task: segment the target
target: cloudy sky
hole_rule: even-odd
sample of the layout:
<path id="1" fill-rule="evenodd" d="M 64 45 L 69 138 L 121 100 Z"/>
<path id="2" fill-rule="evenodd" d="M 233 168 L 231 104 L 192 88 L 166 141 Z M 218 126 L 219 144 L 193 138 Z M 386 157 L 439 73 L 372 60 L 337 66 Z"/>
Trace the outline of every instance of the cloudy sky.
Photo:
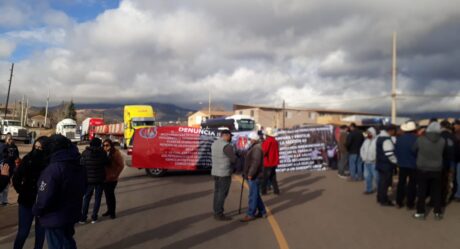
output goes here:
<path id="1" fill-rule="evenodd" d="M 36 104 L 43 104 L 48 88 L 54 101 L 73 99 L 78 102 L 122 102 L 153 101 L 178 104 L 193 107 L 206 106 L 209 90 L 214 101 L 220 104 L 243 103 L 256 103 L 280 106 L 284 98 L 288 106 L 319 107 L 347 109 L 388 111 L 390 107 L 392 34 L 395 30 L 398 35 L 398 92 L 405 95 L 400 102 L 400 110 L 406 112 L 442 110 L 459 110 L 460 97 L 446 96 L 460 94 L 460 0 L 443 1 L 435 0 L 404 1 L 390 0 L 347 0 L 335 1 L 313 0 L 193 0 L 181 1 L 121 0 L 0 0 L 0 101 L 5 98 L 11 62 L 15 62 L 14 84 L 12 89 L 13 99 L 26 94 Z"/>

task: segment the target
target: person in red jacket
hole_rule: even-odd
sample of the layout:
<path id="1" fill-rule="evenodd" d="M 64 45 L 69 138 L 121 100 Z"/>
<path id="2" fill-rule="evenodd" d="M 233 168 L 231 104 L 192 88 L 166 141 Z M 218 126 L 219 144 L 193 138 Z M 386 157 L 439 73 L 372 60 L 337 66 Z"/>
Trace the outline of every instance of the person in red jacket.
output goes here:
<path id="1" fill-rule="evenodd" d="M 269 182 L 273 187 L 274 194 L 279 195 L 280 192 L 279 189 L 276 177 L 276 169 L 279 164 L 279 145 L 275 138 L 276 134 L 273 129 L 267 128 L 265 133 L 266 137 L 265 141 L 263 142 L 262 147 L 264 155 L 264 164 L 263 179 L 261 189 L 262 195 L 267 195 L 267 189 Z"/>

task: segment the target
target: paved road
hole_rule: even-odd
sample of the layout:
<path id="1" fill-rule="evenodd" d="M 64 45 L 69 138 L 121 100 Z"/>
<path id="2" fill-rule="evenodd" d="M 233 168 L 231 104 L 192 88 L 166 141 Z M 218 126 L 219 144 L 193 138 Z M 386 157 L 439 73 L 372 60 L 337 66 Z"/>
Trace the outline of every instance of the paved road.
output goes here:
<path id="1" fill-rule="evenodd" d="M 286 240 L 289 248 L 347 248 L 354 249 L 425 248 L 452 249 L 460 246 L 460 204 L 456 203 L 450 205 L 447 210 L 445 219 L 439 222 L 430 217 L 424 222 L 413 220 L 409 211 L 392 208 L 380 208 L 375 202 L 375 197 L 362 195 L 363 183 L 351 183 L 338 178 L 334 171 L 285 173 L 279 175 L 282 195 L 278 197 L 270 195 L 265 198 L 273 213 L 274 220 L 261 219 L 249 224 L 243 224 L 236 220 L 242 216 L 237 214 L 240 183 L 234 180 L 226 207 L 235 220 L 228 222 L 217 222 L 212 219 L 211 209 L 213 185 L 211 177 L 206 174 L 185 174 L 175 173 L 162 178 L 148 178 L 143 171 L 126 168 L 117 190 L 118 198 L 118 218 L 114 220 L 102 219 L 99 224 L 77 225 L 76 237 L 80 248 L 96 249 L 141 248 L 168 248 L 172 249 L 189 248 L 280 248 L 275 233 L 277 223 L 283 236 Z M 11 248 L 15 229 L 16 205 L 0 209 L 0 248 Z M 32 248 L 31 238 L 25 248 Z M 5 226 L 3 221 L 10 221 L 11 225 Z M 244 207 L 247 201 L 245 190 Z"/>

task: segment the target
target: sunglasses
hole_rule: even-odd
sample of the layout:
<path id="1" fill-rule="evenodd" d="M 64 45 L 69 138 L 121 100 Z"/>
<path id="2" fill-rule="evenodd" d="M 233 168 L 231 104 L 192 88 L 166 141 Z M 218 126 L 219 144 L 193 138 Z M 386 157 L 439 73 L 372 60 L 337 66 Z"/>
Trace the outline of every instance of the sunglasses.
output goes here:
<path id="1" fill-rule="evenodd" d="M 110 147 L 110 144 L 104 144 L 103 147 Z"/>

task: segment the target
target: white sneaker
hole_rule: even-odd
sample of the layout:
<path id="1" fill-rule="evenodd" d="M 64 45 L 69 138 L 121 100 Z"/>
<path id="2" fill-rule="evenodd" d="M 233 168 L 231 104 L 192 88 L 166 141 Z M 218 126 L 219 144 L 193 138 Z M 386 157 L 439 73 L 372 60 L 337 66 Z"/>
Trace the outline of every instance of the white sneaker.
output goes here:
<path id="1" fill-rule="evenodd" d="M 96 224 L 97 222 L 97 220 L 93 220 L 92 219 L 91 224 Z"/>

